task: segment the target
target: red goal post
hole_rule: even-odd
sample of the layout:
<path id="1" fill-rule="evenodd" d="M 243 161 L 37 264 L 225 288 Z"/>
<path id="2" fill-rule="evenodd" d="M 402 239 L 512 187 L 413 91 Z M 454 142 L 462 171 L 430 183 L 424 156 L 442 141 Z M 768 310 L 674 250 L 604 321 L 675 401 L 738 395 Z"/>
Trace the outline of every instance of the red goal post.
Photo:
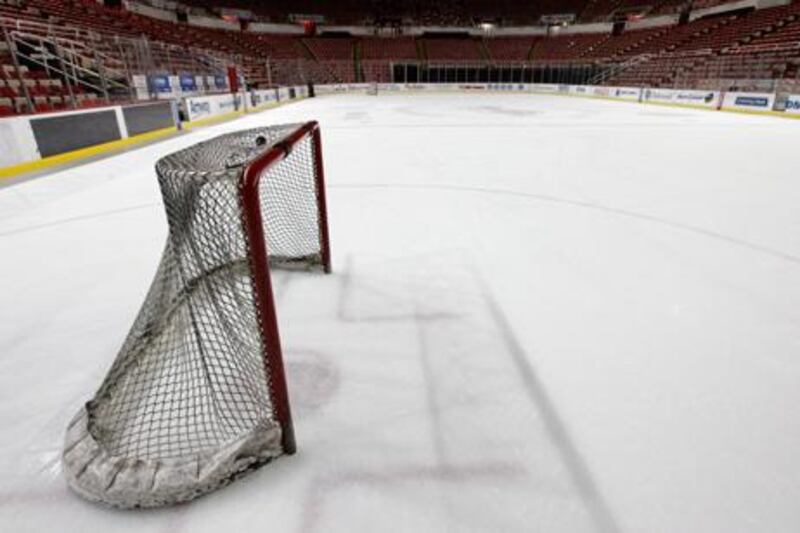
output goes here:
<path id="1" fill-rule="evenodd" d="M 320 247 L 320 264 L 326 274 L 331 272 L 330 248 L 320 127 L 315 120 L 304 124 L 248 165 L 242 176 L 240 189 L 244 224 L 250 247 L 250 261 L 256 301 L 259 308 L 259 324 L 265 345 L 264 354 L 267 366 L 273 370 L 273 382 L 269 386 L 277 418 L 283 430 L 283 446 L 286 453 L 293 454 L 296 450 L 296 445 L 286 382 L 271 280 L 269 273 L 269 256 L 259 192 L 262 180 L 268 176 L 268 169 L 289 155 L 302 140 L 310 138 L 313 145 L 313 158 L 319 221 Z"/>

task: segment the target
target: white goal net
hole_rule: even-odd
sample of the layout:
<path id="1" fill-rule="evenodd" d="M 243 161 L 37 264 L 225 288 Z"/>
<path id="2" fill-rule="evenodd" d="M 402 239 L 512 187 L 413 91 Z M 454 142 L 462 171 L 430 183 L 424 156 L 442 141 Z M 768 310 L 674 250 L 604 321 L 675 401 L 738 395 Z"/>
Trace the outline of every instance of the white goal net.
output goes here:
<path id="1" fill-rule="evenodd" d="M 169 225 L 169 235 L 158 272 L 139 314 L 121 350 L 95 396 L 77 414 L 68 428 L 63 455 L 66 476 L 72 488 L 87 498 L 122 507 L 146 507 L 186 501 L 225 484 L 237 476 L 295 448 L 276 319 L 269 277 L 269 265 L 329 269 L 330 264 L 318 126 L 313 124 L 276 126 L 221 136 L 169 156 L 156 165 Z"/>

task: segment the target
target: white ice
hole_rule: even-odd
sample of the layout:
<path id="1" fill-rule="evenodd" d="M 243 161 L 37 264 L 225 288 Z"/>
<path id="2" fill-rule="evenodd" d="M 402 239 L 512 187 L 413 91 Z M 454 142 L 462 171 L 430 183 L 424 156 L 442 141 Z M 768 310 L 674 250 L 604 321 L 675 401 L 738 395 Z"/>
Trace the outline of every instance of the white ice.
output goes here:
<path id="1" fill-rule="evenodd" d="M 275 531 L 286 532 L 423 531 L 795 533 L 800 530 L 800 174 L 797 169 L 800 122 L 543 95 L 341 96 L 304 101 L 0 190 L 0 532 L 50 531 L 135 532 Z M 158 511 L 116 511 L 85 502 L 67 490 L 58 461 L 66 423 L 98 386 L 135 316 L 159 260 L 166 227 L 152 165 L 159 157 L 224 131 L 317 118 L 323 127 L 335 273 L 330 276 L 276 273 L 277 301 L 300 451 L 190 505 Z"/>

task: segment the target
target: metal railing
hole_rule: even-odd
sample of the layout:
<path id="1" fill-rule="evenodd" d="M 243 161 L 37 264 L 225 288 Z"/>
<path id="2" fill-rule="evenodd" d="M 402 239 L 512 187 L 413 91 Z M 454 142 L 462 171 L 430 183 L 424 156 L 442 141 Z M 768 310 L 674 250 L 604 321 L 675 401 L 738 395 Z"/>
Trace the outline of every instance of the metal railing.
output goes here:
<path id="1" fill-rule="evenodd" d="M 88 89 L 101 94 L 109 102 L 111 92 L 116 89 L 128 92 L 130 88 L 128 75 L 123 65 L 119 65 L 119 60 L 109 53 L 100 51 L 90 43 L 63 37 L 54 36 L 48 37 L 15 30 L 7 32 L 11 45 L 17 56 L 29 64 L 41 67 L 49 78 L 62 79 L 69 86 L 83 86 Z"/>
<path id="2" fill-rule="evenodd" d="M 610 79 L 642 63 L 651 59 L 654 54 L 642 54 L 623 60 L 621 63 L 612 61 L 600 63 L 602 65 L 598 74 L 589 79 L 589 84 L 594 85 L 603 85 Z"/>
<path id="3" fill-rule="evenodd" d="M 64 86 L 69 104 L 73 109 L 80 105 L 78 94 L 86 93 L 99 95 L 106 103 L 135 99 L 134 75 L 190 73 L 194 75 L 214 75 L 224 72 L 229 65 L 253 64 L 250 58 L 234 57 L 221 52 L 154 41 L 144 37 L 102 34 L 91 30 L 5 17 L 0 17 L 0 36 L 10 52 L 22 93 L 29 111 L 36 111 L 35 98 L 23 77 L 24 67 L 42 70 L 49 79 L 59 80 Z"/>

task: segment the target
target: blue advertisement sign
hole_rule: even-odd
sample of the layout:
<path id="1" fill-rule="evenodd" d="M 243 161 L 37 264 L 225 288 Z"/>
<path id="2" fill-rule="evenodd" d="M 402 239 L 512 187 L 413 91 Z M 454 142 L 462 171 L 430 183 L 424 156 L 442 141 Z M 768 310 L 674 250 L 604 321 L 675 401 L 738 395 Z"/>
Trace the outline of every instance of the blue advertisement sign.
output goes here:
<path id="1" fill-rule="evenodd" d="M 216 88 L 220 90 L 224 90 L 227 89 L 227 80 L 226 76 L 222 75 L 217 75 L 214 77 Z"/>
<path id="2" fill-rule="evenodd" d="M 180 76 L 180 87 L 183 92 L 197 92 L 196 78 L 192 75 L 187 75 L 185 74 Z"/>
<path id="3" fill-rule="evenodd" d="M 744 96 L 740 96 L 735 98 L 735 104 L 740 106 L 759 107 L 766 108 L 769 104 L 769 99 L 766 97 Z"/>
<path id="4" fill-rule="evenodd" d="M 165 75 L 154 75 L 150 77 L 150 83 L 152 88 L 154 92 L 159 93 L 168 93 L 172 92 L 169 77 Z"/>

